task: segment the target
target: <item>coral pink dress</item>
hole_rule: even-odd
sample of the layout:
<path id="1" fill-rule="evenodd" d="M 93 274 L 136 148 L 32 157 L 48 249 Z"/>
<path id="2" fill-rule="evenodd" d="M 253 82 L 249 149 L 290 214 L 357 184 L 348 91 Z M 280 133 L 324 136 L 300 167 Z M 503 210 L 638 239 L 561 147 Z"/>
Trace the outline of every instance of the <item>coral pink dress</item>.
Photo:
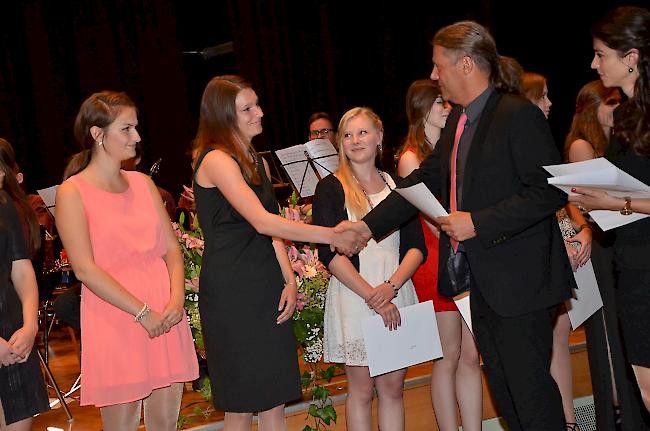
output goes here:
<path id="1" fill-rule="evenodd" d="M 172 383 L 190 381 L 198 377 L 198 366 L 191 332 L 185 317 L 167 333 L 152 340 L 145 329 L 129 314 L 101 299 L 84 285 L 81 294 L 81 336 L 82 340 L 81 381 L 81 405 L 94 405 L 98 407 L 135 401 L 146 397 L 155 389 L 168 386 Z M 166 251 L 161 219 L 158 214 L 145 176 L 141 172 L 124 172 L 130 187 L 123 193 L 111 193 L 93 186 L 77 174 L 69 179 L 79 191 L 84 206 L 95 263 L 109 274 L 126 289 L 157 312 L 162 312 L 170 297 L 170 280 L 163 257 Z"/>

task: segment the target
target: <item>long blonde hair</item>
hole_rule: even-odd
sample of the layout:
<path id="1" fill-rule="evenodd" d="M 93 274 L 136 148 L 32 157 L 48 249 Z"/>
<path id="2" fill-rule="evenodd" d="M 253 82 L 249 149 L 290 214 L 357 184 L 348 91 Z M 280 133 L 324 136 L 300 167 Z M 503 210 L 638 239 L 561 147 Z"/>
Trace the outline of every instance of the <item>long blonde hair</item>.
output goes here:
<path id="1" fill-rule="evenodd" d="M 342 117 L 338 126 L 339 133 L 337 138 L 339 149 L 339 167 L 335 174 L 343 186 L 345 197 L 345 205 L 350 212 L 358 220 L 368 213 L 370 209 L 368 203 L 365 193 L 355 178 L 344 150 L 343 141 L 345 130 L 349 121 L 358 116 L 363 115 L 371 121 L 377 131 L 383 134 L 384 129 L 382 121 L 379 117 L 372 109 L 365 107 L 355 107 L 346 112 Z M 381 142 L 380 140 L 376 159 L 376 163 L 381 157 Z"/>

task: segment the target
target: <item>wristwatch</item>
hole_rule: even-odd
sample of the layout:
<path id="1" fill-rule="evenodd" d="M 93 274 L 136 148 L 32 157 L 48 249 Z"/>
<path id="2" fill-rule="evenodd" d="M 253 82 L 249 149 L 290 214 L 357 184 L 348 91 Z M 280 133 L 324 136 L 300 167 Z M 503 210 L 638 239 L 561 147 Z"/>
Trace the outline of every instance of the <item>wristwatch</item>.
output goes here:
<path id="1" fill-rule="evenodd" d="M 627 196 L 623 198 L 625 201 L 624 205 L 620 212 L 623 215 L 629 215 L 633 214 L 633 211 L 631 207 L 631 197 Z"/>

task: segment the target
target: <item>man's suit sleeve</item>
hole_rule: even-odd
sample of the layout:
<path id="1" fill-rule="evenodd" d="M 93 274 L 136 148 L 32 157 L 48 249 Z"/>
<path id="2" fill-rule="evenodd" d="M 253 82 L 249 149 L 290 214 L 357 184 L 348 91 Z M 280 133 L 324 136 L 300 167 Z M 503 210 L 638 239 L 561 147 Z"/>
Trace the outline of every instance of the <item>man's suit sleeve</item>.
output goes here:
<path id="1" fill-rule="evenodd" d="M 510 123 L 507 127 L 509 154 L 503 154 L 503 157 L 511 157 L 515 172 L 513 173 L 514 181 L 519 181 L 518 192 L 496 203 L 495 205 L 471 212 L 471 216 L 479 238 L 484 247 L 488 248 L 503 242 L 552 214 L 566 203 L 566 196 L 559 190 L 547 183 L 548 174 L 541 166 L 561 163 L 561 159 L 546 120 L 537 106 L 526 103 L 511 115 Z"/>
<path id="2" fill-rule="evenodd" d="M 393 191 L 378 205 L 362 219 L 370 229 L 374 238 L 378 241 L 393 231 L 411 218 L 418 214 L 418 209 L 411 204 L 399 194 Z M 423 182 L 434 195 L 438 195 L 439 181 L 439 153 L 435 150 L 434 153 L 424 160 L 418 169 L 414 170 L 410 175 L 401 180 L 397 184 L 397 188 L 405 188 Z"/>

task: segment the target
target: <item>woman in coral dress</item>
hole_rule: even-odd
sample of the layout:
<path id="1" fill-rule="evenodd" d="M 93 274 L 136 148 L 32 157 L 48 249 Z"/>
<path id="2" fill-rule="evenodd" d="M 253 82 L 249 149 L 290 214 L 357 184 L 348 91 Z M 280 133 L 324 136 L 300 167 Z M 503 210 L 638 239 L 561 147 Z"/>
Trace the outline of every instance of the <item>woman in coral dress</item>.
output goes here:
<path id="1" fill-rule="evenodd" d="M 440 295 L 437 288 L 438 276 L 438 229 L 420 214 L 428 255 L 427 259 L 412 277 L 420 303 L 429 300 L 433 301 L 443 352 L 443 358 L 433 362 L 431 377 L 431 395 L 437 423 L 440 429 L 458 429 L 457 410 L 458 405 L 464 430 L 480 430 L 482 418 L 482 386 L 478 351 L 473 337 L 468 327 L 462 319 L 453 299 Z M 443 99 L 437 82 L 427 79 L 414 81 L 409 88 L 406 98 L 407 114 L 409 122 L 408 134 L 404 144 L 399 153 L 398 176 L 405 177 L 418 168 L 421 162 L 433 151 L 449 113 L 449 107 Z"/>
<path id="2" fill-rule="evenodd" d="M 76 276 L 83 283 L 81 297 L 82 372 L 81 405 L 94 405 L 100 408 L 104 430 L 135 430 L 139 427 L 141 407 L 144 403 L 145 425 L 148 430 L 175 430 L 184 383 L 198 377 L 198 367 L 191 334 L 184 312 L 184 278 L 183 263 L 178 244 L 159 194 L 153 182 L 144 174 L 120 170 L 121 162 L 134 156 L 138 140 L 136 107 L 126 94 L 105 91 L 93 94 L 82 105 L 75 123 L 75 135 L 84 148 L 85 162 L 78 173 L 64 182 L 57 192 L 56 223 Z"/>

